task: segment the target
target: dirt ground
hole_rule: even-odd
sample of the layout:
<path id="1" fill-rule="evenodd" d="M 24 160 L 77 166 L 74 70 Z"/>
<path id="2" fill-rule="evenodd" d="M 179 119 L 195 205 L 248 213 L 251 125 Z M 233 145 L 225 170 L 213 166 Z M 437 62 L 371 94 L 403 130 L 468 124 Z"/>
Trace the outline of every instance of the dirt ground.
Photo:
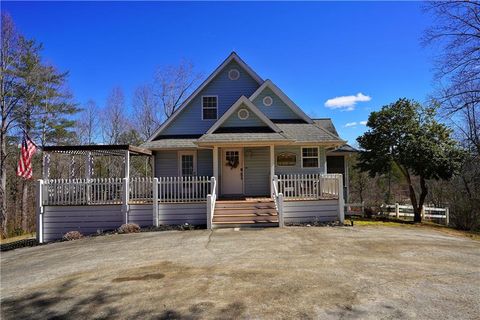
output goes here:
<path id="1" fill-rule="evenodd" d="M 158 232 L 98 237 L 10 251 L 1 254 L 1 319 L 93 318 L 182 319 L 250 319 L 294 318 L 309 319 L 478 319 L 480 312 L 480 242 L 424 228 L 358 226 L 309 228 L 293 227 L 235 231 L 230 229 L 210 231 L 206 230 Z"/>

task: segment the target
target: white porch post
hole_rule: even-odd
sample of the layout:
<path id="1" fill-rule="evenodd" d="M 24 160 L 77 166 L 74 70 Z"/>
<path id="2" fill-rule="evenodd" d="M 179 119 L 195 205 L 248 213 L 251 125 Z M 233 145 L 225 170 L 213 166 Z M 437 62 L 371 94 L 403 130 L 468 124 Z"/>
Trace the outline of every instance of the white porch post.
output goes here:
<path id="1" fill-rule="evenodd" d="M 85 162 L 86 160 L 85 167 L 85 177 L 86 179 L 90 179 L 91 178 L 92 166 L 91 155 L 91 151 L 88 151 L 86 155 L 86 157 Z"/>
<path id="2" fill-rule="evenodd" d="M 45 180 L 49 179 L 50 167 L 50 155 L 44 151 L 43 152 L 43 180 Z"/>
<path id="3" fill-rule="evenodd" d="M 342 225 L 344 222 L 344 208 L 345 202 L 344 204 L 343 189 L 343 177 L 342 173 L 337 175 L 338 179 L 338 204 L 339 220 Z"/>
<path id="4" fill-rule="evenodd" d="M 218 162 L 219 164 L 218 153 L 219 151 L 217 146 L 214 146 L 213 151 L 213 175 L 216 181 L 219 181 L 218 172 Z M 218 193 L 218 182 L 217 184 L 215 192 L 217 195 Z"/>
<path id="5" fill-rule="evenodd" d="M 270 145 L 270 190 L 270 194 L 273 194 L 273 190 L 272 181 L 275 175 L 275 162 L 274 145 Z"/>
<path id="6" fill-rule="evenodd" d="M 43 202 L 44 204 L 43 194 L 44 196 L 43 187 L 44 189 L 43 183 L 43 179 L 42 181 L 41 179 L 37 181 L 36 191 L 37 191 L 36 197 L 37 211 L 37 232 L 36 236 L 38 243 L 43 243 L 44 241 L 43 228 L 43 219 L 44 209 Z"/>
<path id="7" fill-rule="evenodd" d="M 124 171 L 124 178 L 125 178 L 129 179 L 130 169 L 130 153 L 128 149 L 126 152 L 125 150 Z"/>

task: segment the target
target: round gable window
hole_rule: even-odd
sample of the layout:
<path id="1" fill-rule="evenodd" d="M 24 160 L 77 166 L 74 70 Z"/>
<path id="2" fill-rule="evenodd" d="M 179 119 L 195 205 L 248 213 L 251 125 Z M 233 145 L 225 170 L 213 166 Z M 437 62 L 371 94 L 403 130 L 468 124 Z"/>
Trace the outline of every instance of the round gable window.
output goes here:
<path id="1" fill-rule="evenodd" d="M 266 96 L 263 98 L 263 102 L 264 106 L 271 106 L 273 104 L 273 100 L 270 96 Z"/>
<path id="2" fill-rule="evenodd" d="M 228 76 L 230 80 L 238 80 L 240 76 L 240 72 L 236 69 L 230 69 L 228 73 Z"/>
<path id="3" fill-rule="evenodd" d="M 240 120 L 244 120 L 248 119 L 249 115 L 249 111 L 246 109 L 240 109 L 238 112 L 238 116 Z"/>

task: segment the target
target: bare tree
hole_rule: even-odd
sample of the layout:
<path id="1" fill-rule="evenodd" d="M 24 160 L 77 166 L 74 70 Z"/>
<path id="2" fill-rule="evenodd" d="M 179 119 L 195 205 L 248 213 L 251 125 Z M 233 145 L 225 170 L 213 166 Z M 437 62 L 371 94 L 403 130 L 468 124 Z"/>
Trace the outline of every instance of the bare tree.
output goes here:
<path id="1" fill-rule="evenodd" d="M 121 134 L 128 130 L 128 123 L 126 114 L 125 101 L 123 90 L 118 87 L 114 87 L 111 92 L 107 99 L 107 103 L 104 112 L 103 111 L 102 125 L 104 141 L 109 144 L 118 144 L 120 140 Z"/>
<path id="2" fill-rule="evenodd" d="M 200 74 L 194 72 L 194 65 L 190 62 L 182 60 L 178 66 L 171 65 L 159 68 L 156 73 L 155 78 L 155 94 L 158 98 L 165 115 L 168 118 L 177 110 L 181 103 L 192 91 L 195 85 L 200 80 L 201 76 Z"/>
<path id="3" fill-rule="evenodd" d="M 97 105 L 94 100 L 89 100 L 83 109 L 77 122 L 77 135 L 79 140 L 81 144 L 93 144 L 97 140 L 98 132 L 99 121 L 100 111 Z"/>
<path id="4" fill-rule="evenodd" d="M 16 107 L 20 102 L 20 98 L 16 95 L 18 78 L 17 80 L 14 70 L 14 66 L 18 63 L 19 55 L 19 37 L 11 17 L 7 14 L 2 13 L 1 18 L 1 37 L 0 60 L 0 92 L 1 116 L 0 139 L 0 221 L 2 234 L 6 237 L 7 231 L 7 211 L 6 196 L 7 166 L 6 162 L 7 158 L 7 135 L 10 127 L 13 121 L 12 116 Z"/>
<path id="5" fill-rule="evenodd" d="M 142 141 L 146 141 L 154 132 L 159 126 L 163 118 L 163 114 L 160 109 L 157 97 L 154 94 L 152 85 L 142 85 L 135 90 L 133 99 L 134 119 L 134 123 L 135 129 L 140 133 Z"/>
<path id="6" fill-rule="evenodd" d="M 440 84 L 439 93 L 437 98 L 446 112 L 450 115 L 480 102 L 480 1 L 437 1 L 426 3 L 426 10 L 434 15 L 434 25 L 427 30 L 423 38 L 423 44 L 428 45 L 439 45 L 441 49 L 436 61 L 437 70 L 436 77 Z"/>

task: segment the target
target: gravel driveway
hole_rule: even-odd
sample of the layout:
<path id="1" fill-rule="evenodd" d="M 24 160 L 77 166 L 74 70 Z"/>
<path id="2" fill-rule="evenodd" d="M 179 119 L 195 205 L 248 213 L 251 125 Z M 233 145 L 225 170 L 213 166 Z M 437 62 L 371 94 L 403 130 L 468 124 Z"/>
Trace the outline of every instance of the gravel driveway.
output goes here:
<path id="1" fill-rule="evenodd" d="M 418 227 L 336 227 L 308 228 L 291 227 L 257 230 L 216 230 L 176 231 L 104 236 L 11 251 L 1 254 L 1 314 L 3 319 L 89 318 L 170 319 L 230 318 L 375 319 L 478 319 L 480 312 L 480 242 Z"/>

